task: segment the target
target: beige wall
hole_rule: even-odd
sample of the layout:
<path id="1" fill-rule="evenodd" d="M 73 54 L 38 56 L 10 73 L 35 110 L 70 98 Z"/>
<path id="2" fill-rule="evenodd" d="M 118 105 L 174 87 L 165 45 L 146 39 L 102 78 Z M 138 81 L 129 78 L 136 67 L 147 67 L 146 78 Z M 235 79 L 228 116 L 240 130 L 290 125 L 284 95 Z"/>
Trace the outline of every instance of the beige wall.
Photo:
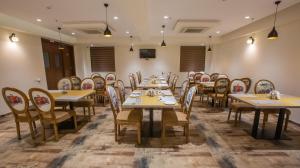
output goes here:
<path id="1" fill-rule="evenodd" d="M 42 53 L 41 41 L 40 37 L 29 35 L 23 34 L 15 31 L 20 40 L 18 43 L 11 43 L 8 38 L 12 31 L 0 29 L 0 88 L 7 87 L 15 87 L 20 89 L 27 93 L 28 89 L 32 87 L 38 87 L 47 88 L 46 79 L 43 60 Z M 10 111 L 6 105 L 1 94 L 0 99 L 0 115 L 7 113 Z M 36 79 L 41 79 L 41 82 L 37 82 Z"/>
<path id="2" fill-rule="evenodd" d="M 178 86 L 186 79 L 187 73 L 185 72 L 179 72 L 180 62 L 180 45 L 168 45 L 167 47 L 163 48 L 157 45 L 158 46 L 135 46 L 134 49 L 135 49 L 133 54 L 129 52 L 129 46 L 115 46 L 115 62 L 117 78 L 123 80 L 126 86 L 130 86 L 128 75 L 130 73 L 134 73 L 140 70 L 143 76 L 149 76 L 155 74 L 161 74 L 161 72 L 171 72 L 179 75 L 179 79 L 177 84 Z M 85 45 L 75 45 L 75 54 L 78 59 L 82 59 L 83 64 L 80 70 L 77 65 L 77 74 L 81 74 L 80 78 L 81 77 L 86 77 L 90 76 L 91 72 L 91 68 L 89 48 Z M 156 58 L 147 60 L 139 58 L 139 48 L 156 48 Z M 102 73 L 102 75 L 105 76 L 106 72 Z M 209 59 L 206 60 L 209 61 Z"/>
<path id="3" fill-rule="evenodd" d="M 273 19 L 269 17 L 254 23 L 229 34 L 223 37 L 221 43 L 216 46 L 212 60 L 211 72 L 220 72 L 228 74 L 231 79 L 243 77 L 250 77 L 255 82 L 260 79 L 264 78 L 273 81 L 277 90 L 278 90 L 282 93 L 300 96 L 300 91 L 299 87 L 300 81 L 300 32 L 299 34 L 300 26 L 300 4 L 299 4 L 280 12 L 278 19 L 278 25 L 279 39 L 274 41 L 266 39 L 271 27 Z M 254 34 L 256 40 L 254 45 L 246 45 L 246 39 L 250 34 Z M 300 110 L 295 110 L 292 114 L 292 120 L 300 123 Z"/>

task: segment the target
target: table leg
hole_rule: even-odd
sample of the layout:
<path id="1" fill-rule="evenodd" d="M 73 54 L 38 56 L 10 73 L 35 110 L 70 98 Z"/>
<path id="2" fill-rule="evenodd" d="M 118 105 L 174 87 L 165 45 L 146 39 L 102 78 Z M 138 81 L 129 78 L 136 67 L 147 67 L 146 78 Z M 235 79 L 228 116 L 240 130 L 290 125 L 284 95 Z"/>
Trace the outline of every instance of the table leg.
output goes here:
<path id="1" fill-rule="evenodd" d="M 151 138 L 153 135 L 153 109 L 151 109 L 153 108 L 149 109 L 150 116 L 149 127 L 149 134 Z"/>
<path id="2" fill-rule="evenodd" d="M 279 116 L 278 115 L 278 120 L 276 128 L 275 136 L 274 139 L 280 139 L 281 137 L 282 129 L 284 121 L 285 111 L 284 109 L 280 109 Z"/>
<path id="3" fill-rule="evenodd" d="M 255 114 L 252 130 L 252 137 L 257 138 L 257 134 L 259 122 L 260 114 L 260 110 L 258 109 L 255 110 Z"/>

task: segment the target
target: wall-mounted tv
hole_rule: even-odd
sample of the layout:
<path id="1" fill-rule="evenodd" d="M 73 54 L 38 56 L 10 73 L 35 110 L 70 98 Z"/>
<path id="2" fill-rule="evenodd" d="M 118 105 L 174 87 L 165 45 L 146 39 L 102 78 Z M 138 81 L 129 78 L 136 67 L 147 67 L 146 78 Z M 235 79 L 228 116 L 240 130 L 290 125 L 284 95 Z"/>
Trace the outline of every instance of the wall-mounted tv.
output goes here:
<path id="1" fill-rule="evenodd" d="M 145 59 L 151 58 L 155 58 L 156 56 L 156 50 L 154 49 L 141 49 L 139 50 L 140 54 L 140 58 L 147 58 Z"/>

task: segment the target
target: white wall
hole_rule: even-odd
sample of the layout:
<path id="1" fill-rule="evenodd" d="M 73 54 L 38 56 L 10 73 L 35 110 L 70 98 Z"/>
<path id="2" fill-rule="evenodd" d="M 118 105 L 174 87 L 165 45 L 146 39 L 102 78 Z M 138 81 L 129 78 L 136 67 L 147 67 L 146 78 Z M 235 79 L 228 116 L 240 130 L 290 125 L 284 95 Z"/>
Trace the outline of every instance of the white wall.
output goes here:
<path id="1" fill-rule="evenodd" d="M 134 46 L 134 52 L 133 54 L 129 52 L 129 46 L 115 46 L 115 63 L 117 78 L 123 80 L 126 86 L 130 86 L 128 74 L 130 73 L 134 73 L 140 70 L 143 76 L 145 77 L 155 74 L 161 74 L 161 72 L 171 72 L 179 75 L 179 79 L 176 86 L 179 86 L 185 80 L 187 76 L 187 72 L 179 72 L 180 66 L 180 45 L 168 45 L 167 47 L 163 48 L 159 46 L 155 46 L 151 45 L 152 46 Z M 91 73 L 91 68 L 89 48 L 85 45 L 75 45 L 75 56 L 79 59 L 83 58 L 83 65 L 80 70 L 77 65 L 77 74 L 82 74 L 81 78 L 84 77 L 89 77 Z M 147 60 L 139 58 L 139 48 L 156 48 L 156 58 Z M 102 76 L 106 76 L 104 75 L 108 72 L 101 72 Z M 207 58 L 207 63 L 209 60 Z"/>
<path id="2" fill-rule="evenodd" d="M 16 43 L 11 43 L 8 37 L 13 32 L 5 29 L 0 29 L 0 89 L 7 86 L 11 87 L 15 87 L 20 89 L 27 93 L 28 89 L 32 87 L 40 87 L 45 88 L 47 87 L 43 59 L 42 55 L 41 38 L 36 36 L 28 35 L 17 32 L 15 32 L 19 38 L 20 41 Z M 10 112 L 1 95 L 0 98 L 0 115 Z M 35 82 L 37 78 L 41 78 L 41 82 Z"/>
<path id="3" fill-rule="evenodd" d="M 271 28 L 273 18 L 269 17 L 254 23 L 229 34 L 228 34 L 222 38 L 222 42 L 215 47 L 214 55 L 212 59 L 212 66 L 210 70 L 212 72 L 220 72 L 228 74 L 231 78 L 250 77 L 255 82 L 258 80 L 263 78 L 271 80 L 275 85 L 276 89 L 282 93 L 296 96 L 300 96 L 300 91 L 299 87 L 300 81 L 300 32 L 299 34 L 300 26 L 300 3 L 279 13 L 277 29 L 279 33 L 279 38 L 273 41 L 266 38 Z M 292 120 L 300 123 L 300 110 L 294 110 L 292 114 Z M 247 45 L 246 40 L 251 34 L 255 34 L 254 36 L 256 40 L 254 45 Z"/>

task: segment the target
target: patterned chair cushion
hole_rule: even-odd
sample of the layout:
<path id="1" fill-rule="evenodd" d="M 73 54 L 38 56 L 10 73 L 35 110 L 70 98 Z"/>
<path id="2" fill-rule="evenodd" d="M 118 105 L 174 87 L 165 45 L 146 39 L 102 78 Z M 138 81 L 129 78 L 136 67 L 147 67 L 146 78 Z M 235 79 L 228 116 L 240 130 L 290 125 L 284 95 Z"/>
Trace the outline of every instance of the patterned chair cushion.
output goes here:
<path id="1" fill-rule="evenodd" d="M 85 80 L 84 78 L 81 84 L 81 89 L 84 90 L 91 90 L 95 89 L 95 84 L 93 80 L 94 79 L 89 78 L 85 78 Z"/>
<path id="2" fill-rule="evenodd" d="M 22 111 L 25 110 L 25 101 L 22 96 L 18 93 L 14 91 L 10 90 L 7 90 L 5 93 L 6 99 L 10 105 L 10 107 L 18 111 Z"/>
<path id="3" fill-rule="evenodd" d="M 243 81 L 239 80 L 234 80 L 231 82 L 230 91 L 230 92 L 235 94 L 240 93 L 246 93 L 247 89 L 247 87 L 245 83 Z"/>
<path id="4" fill-rule="evenodd" d="M 62 78 L 64 79 L 60 79 L 58 82 L 58 86 L 57 86 L 59 90 L 71 90 L 72 88 L 72 83 L 70 79 L 68 78 Z"/>
<path id="5" fill-rule="evenodd" d="M 255 87 L 255 90 L 256 94 L 268 94 L 273 90 L 275 90 L 275 88 L 272 82 L 271 82 L 267 80 L 262 80 L 258 81 Z"/>

